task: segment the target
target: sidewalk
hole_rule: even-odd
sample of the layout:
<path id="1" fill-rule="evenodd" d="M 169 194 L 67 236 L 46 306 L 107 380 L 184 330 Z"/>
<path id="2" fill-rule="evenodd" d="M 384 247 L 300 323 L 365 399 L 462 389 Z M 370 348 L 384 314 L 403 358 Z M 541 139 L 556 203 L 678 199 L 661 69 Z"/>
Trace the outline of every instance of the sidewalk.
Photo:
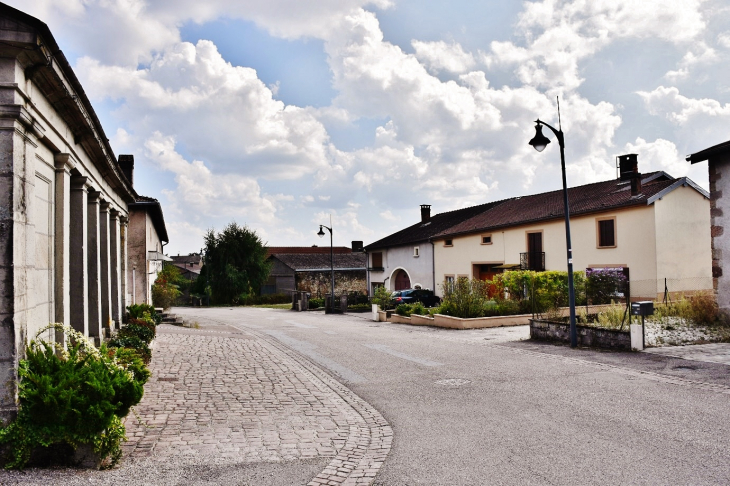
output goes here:
<path id="1" fill-rule="evenodd" d="M 698 361 L 718 363 L 730 365 L 730 343 L 713 343 L 711 344 L 676 346 L 671 346 L 650 348 L 646 348 L 643 352 L 654 354 Z"/>
<path id="2" fill-rule="evenodd" d="M 154 342 L 150 381 L 146 384 L 144 399 L 125 420 L 128 440 L 123 446 L 124 454 L 119 467 L 111 471 L 29 469 L 21 472 L 0 472 L 0 484 L 118 484 L 121 480 L 131 484 L 246 484 L 256 485 L 303 484 L 313 485 L 371 484 L 390 449 L 392 430 L 380 414 L 348 389 L 305 359 L 260 333 L 211 322 L 200 322 L 199 330 L 161 324 Z"/>

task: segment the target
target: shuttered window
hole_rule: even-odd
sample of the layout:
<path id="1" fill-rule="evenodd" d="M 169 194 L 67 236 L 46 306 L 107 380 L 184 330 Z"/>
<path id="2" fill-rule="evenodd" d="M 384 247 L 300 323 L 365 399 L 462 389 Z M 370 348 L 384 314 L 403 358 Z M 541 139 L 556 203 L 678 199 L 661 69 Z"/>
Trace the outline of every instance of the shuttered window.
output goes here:
<path id="1" fill-rule="evenodd" d="M 606 220 L 598 220 L 598 247 L 616 247 L 615 228 L 615 219 L 608 219 Z"/>
<path id="2" fill-rule="evenodd" d="M 383 268 L 383 265 L 382 252 L 374 252 L 376 253 L 372 253 L 372 267 L 375 268 Z"/>

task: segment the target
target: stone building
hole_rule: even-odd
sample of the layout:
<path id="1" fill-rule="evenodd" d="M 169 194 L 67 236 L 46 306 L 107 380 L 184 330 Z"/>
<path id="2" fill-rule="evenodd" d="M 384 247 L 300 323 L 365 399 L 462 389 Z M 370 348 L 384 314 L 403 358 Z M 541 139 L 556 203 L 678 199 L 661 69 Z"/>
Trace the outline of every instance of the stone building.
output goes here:
<path id="1" fill-rule="evenodd" d="M 322 298 L 331 292 L 331 279 L 333 264 L 335 277 L 335 294 L 354 292 L 367 293 L 366 266 L 366 255 L 362 253 L 341 253 L 333 255 L 333 261 L 329 260 L 331 255 L 322 253 L 310 254 L 298 253 L 300 254 L 276 254 L 269 257 L 272 267 L 269 280 L 274 282 L 271 291 L 261 293 L 287 293 L 295 290 L 309 292 L 313 298 Z"/>
<path id="2" fill-rule="evenodd" d="M 100 339 L 104 329 L 120 321 L 126 302 L 126 263 L 128 204 L 135 201 L 134 190 L 120 168 L 101 125 L 75 74 L 44 22 L 0 3 L 0 382 L 0 419 L 7 420 L 16 410 L 18 360 L 23 358 L 27 341 L 49 322 L 67 323 L 91 338 Z M 50 332 L 44 338 L 54 339 L 55 335 Z"/>
<path id="3" fill-rule="evenodd" d="M 730 275 L 724 275 L 725 270 L 730 271 L 730 233 L 724 234 L 725 227 L 730 227 L 730 198 L 727 197 L 730 193 L 730 140 L 687 156 L 686 160 L 693 164 L 708 161 L 710 196 L 712 270 L 713 284 L 719 308 L 726 313 L 730 313 Z M 726 211 L 729 216 L 724 216 Z"/>
<path id="4" fill-rule="evenodd" d="M 169 241 L 161 206 L 158 200 L 150 197 L 137 196 L 135 202 L 128 204 L 129 213 L 128 263 L 127 284 L 129 290 L 128 304 L 152 304 L 152 286 L 162 270 L 165 261 L 173 260 L 163 254 L 163 244 Z M 132 156 L 120 156 L 120 161 L 126 158 Z M 122 164 L 123 169 L 127 168 Z"/>

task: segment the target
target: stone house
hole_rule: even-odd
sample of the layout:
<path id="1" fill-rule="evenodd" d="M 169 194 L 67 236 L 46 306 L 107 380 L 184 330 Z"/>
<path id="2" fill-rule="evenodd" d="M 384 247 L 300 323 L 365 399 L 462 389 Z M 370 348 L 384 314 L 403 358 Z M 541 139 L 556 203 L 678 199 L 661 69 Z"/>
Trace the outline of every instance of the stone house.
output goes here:
<path id="1" fill-rule="evenodd" d="M 152 286 L 162 270 L 165 261 L 173 260 L 163 254 L 163 247 L 169 240 L 161 206 L 158 200 L 150 197 L 137 196 L 134 203 L 128 203 L 129 213 L 128 263 L 127 284 L 129 291 L 128 304 L 147 304 L 152 305 Z"/>
<path id="2" fill-rule="evenodd" d="M 719 308 L 726 313 L 730 313 L 730 275 L 724 275 L 724 270 L 730 270 L 730 235 L 724 232 L 725 227 L 730 227 L 728 219 L 730 215 L 730 200 L 727 196 L 730 192 L 730 140 L 686 156 L 686 160 L 693 164 L 707 161 L 708 165 L 710 196 L 710 211 L 712 268 L 713 286 Z"/>
<path id="3" fill-rule="evenodd" d="M 105 329 L 118 325 L 127 302 L 127 252 L 129 204 L 137 200 L 131 182 L 123 173 L 99 121 L 75 74 L 46 25 L 38 19 L 0 3 L 0 181 L 0 375 L 3 386 L 0 390 L 0 419 L 7 421 L 16 411 L 18 361 L 24 356 L 27 341 L 50 322 L 67 323 L 87 336 L 99 341 Z M 43 337 L 53 340 L 56 335 L 50 331 Z"/>
<path id="4" fill-rule="evenodd" d="M 665 289 L 674 294 L 712 289 L 712 260 L 710 250 L 710 195 L 687 177 L 674 178 L 663 172 L 639 174 L 636 154 L 619 156 L 622 169 L 618 179 L 568 188 L 574 269 L 605 268 L 621 269 L 631 282 L 631 298 L 662 298 Z M 562 190 L 507 199 L 431 237 L 435 252 L 435 277 L 440 282 L 463 276 L 486 279 L 508 267 L 535 270 L 567 270 L 565 227 Z"/>
<path id="5" fill-rule="evenodd" d="M 272 267 L 270 275 L 274 282 L 275 288 L 267 293 L 286 293 L 293 290 L 309 292 L 313 298 L 322 298 L 331 291 L 331 276 L 332 264 L 329 253 L 301 254 L 276 254 L 269 257 Z M 333 255 L 335 282 L 335 294 L 351 292 L 365 293 L 367 289 L 366 276 L 366 255 L 362 253 L 339 253 Z"/>

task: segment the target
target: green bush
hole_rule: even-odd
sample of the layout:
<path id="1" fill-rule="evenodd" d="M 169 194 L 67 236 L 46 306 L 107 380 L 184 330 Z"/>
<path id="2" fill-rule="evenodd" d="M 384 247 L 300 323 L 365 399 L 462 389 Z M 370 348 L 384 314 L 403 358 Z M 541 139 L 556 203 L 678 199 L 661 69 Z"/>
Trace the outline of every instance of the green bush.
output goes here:
<path id="1" fill-rule="evenodd" d="M 233 304 L 246 306 L 251 305 L 283 304 L 292 302 L 292 297 L 288 294 L 269 294 L 260 296 L 254 295 L 243 294 L 240 296 L 233 299 Z"/>
<path id="2" fill-rule="evenodd" d="M 309 300 L 309 308 L 312 309 L 316 309 L 322 307 L 324 307 L 324 299 L 320 298 L 313 298 Z"/>
<path id="3" fill-rule="evenodd" d="M 148 344 L 156 337 L 156 330 L 154 325 L 138 319 L 133 319 L 119 331 L 117 335 L 120 337 L 137 337 Z"/>
<path id="4" fill-rule="evenodd" d="M 349 311 L 358 312 L 362 312 L 371 311 L 372 307 L 368 304 L 354 304 L 352 305 L 348 305 L 347 310 Z"/>
<path id="5" fill-rule="evenodd" d="M 407 317 L 409 317 L 413 314 L 419 315 L 423 315 L 427 314 L 427 310 L 421 302 L 417 302 L 409 304 L 401 304 L 396 307 L 396 314 Z"/>
<path id="6" fill-rule="evenodd" d="M 143 393 L 142 384 L 133 377 L 123 365 L 109 357 L 108 351 L 104 345 L 99 351 L 81 334 L 66 326 L 56 324 L 43 329 L 30 343 L 26 351 L 26 358 L 19 362 L 19 408 L 17 418 L 7 426 L 0 430 L 0 443 L 8 445 L 9 458 L 5 468 L 21 468 L 26 465 L 34 449 L 66 444 L 74 449 L 83 444 L 92 444 L 96 453 L 113 465 L 121 455 L 120 443 L 124 438 L 125 431 L 120 419 L 128 414 L 130 408 L 141 400 Z M 73 340 L 66 350 L 61 346 L 38 339 L 40 335 L 51 327 L 62 331 Z"/>
<path id="7" fill-rule="evenodd" d="M 155 308 L 151 305 L 147 304 L 135 304 L 127 307 L 128 313 L 128 319 L 142 319 L 144 320 L 151 319 L 155 325 L 159 325 L 161 323 L 162 315 L 156 312 Z"/>
<path id="8" fill-rule="evenodd" d="M 121 335 L 118 332 L 108 343 L 108 347 L 121 348 L 128 348 L 134 350 L 139 356 L 145 365 L 150 363 L 151 357 L 151 351 L 147 343 L 138 337 L 131 335 Z"/>
<path id="9" fill-rule="evenodd" d="M 134 380 L 143 385 L 147 382 L 151 374 L 148 368 L 146 367 L 139 354 L 136 350 L 129 348 L 108 348 L 107 352 L 110 358 L 115 359 L 118 364 L 122 366 L 133 374 Z"/>
<path id="10" fill-rule="evenodd" d="M 392 293 L 385 288 L 386 287 L 381 286 L 376 288 L 374 295 L 372 299 L 372 304 L 375 304 L 379 306 L 381 310 L 393 309 L 393 300 Z"/>

